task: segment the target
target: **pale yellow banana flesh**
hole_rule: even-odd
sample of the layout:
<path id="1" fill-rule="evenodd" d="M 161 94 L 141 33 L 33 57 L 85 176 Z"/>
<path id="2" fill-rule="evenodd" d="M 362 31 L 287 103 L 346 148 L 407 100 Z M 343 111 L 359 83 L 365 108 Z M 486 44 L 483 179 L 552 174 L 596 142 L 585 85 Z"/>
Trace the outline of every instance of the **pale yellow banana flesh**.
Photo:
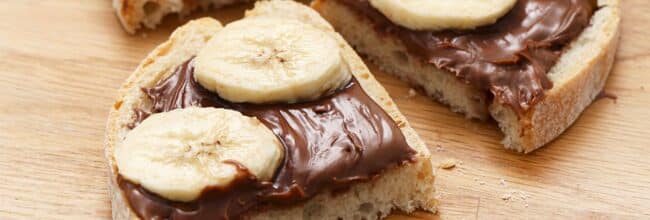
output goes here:
<path id="1" fill-rule="evenodd" d="M 477 27 L 495 23 L 499 18 L 503 16 L 514 7 L 516 0 L 370 0 L 371 5 L 385 15 L 388 19 L 397 24 L 413 30 L 433 30 L 456 29 L 472 29 Z"/>
<path id="2" fill-rule="evenodd" d="M 313 26 L 293 19 L 270 17 L 257 17 L 245 19 L 231 23 L 216 34 L 198 54 L 195 61 L 195 78 L 202 86 L 229 101 L 239 103 L 291 103 L 316 99 L 328 92 L 336 89 L 347 82 L 351 77 L 342 59 L 340 47 L 335 39 L 329 34 Z"/>
<path id="3" fill-rule="evenodd" d="M 124 141 L 116 146 L 114 154 L 119 174 L 126 179 L 142 186 L 146 189 L 162 197 L 175 201 L 194 201 L 207 186 L 226 186 L 231 183 L 239 172 L 232 161 L 236 162 L 247 168 L 249 172 L 260 180 L 267 181 L 272 178 L 277 167 L 282 163 L 284 155 L 284 149 L 275 135 L 265 126 L 254 117 L 247 117 L 236 111 L 222 109 L 190 107 L 152 115 L 131 131 L 127 135 Z"/>

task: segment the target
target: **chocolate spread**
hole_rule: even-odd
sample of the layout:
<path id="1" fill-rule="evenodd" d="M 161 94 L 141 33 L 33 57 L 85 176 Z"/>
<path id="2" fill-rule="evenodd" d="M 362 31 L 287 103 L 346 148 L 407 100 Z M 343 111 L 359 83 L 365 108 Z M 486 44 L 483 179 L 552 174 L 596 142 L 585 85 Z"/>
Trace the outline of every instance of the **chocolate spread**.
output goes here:
<path id="1" fill-rule="evenodd" d="M 301 203 L 326 190 L 337 192 L 345 190 L 355 183 L 371 180 L 387 169 L 415 160 L 416 151 L 409 147 L 400 129 L 388 114 L 367 95 L 354 78 L 345 86 L 334 93 L 315 101 L 292 104 L 279 104 L 263 105 L 232 103 L 207 90 L 194 80 L 192 60 L 178 67 L 170 77 L 161 81 L 153 88 L 143 89 L 152 102 L 152 109 L 140 110 L 135 121 L 134 126 L 149 115 L 142 112 L 158 113 L 191 106 L 216 107 L 235 110 L 249 116 L 255 116 L 275 133 L 285 148 L 285 159 L 271 182 L 259 181 L 249 174 L 245 167 L 239 166 L 239 175 L 234 182 L 225 188 L 210 188 L 205 190 L 197 201 L 187 203 L 173 202 L 160 197 L 125 179 L 118 177 L 118 182 L 134 212 L 143 219 L 235 219 L 270 208 L 282 208 Z"/>
<path id="2" fill-rule="evenodd" d="M 458 79 L 479 89 L 489 91 L 500 103 L 510 105 L 521 116 L 533 105 L 543 99 L 545 90 L 552 88 L 552 83 L 546 75 L 559 58 L 564 48 L 588 26 L 597 4 L 592 0 L 518 0 L 513 9 L 494 24 L 477 28 L 473 30 L 415 31 L 394 24 L 365 0 L 336 0 L 372 22 L 376 31 L 398 37 L 403 43 L 409 53 L 439 68 L 455 74 Z"/>

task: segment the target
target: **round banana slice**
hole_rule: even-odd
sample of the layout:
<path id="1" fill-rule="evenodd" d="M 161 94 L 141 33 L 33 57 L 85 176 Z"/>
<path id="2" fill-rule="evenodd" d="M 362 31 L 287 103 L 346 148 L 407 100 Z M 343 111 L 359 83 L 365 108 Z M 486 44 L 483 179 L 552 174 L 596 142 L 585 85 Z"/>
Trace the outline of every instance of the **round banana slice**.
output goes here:
<path id="1" fill-rule="evenodd" d="M 282 163 L 284 155 L 284 149 L 275 135 L 264 125 L 254 117 L 247 117 L 236 111 L 222 109 L 190 107 L 152 115 L 127 134 L 125 140 L 115 148 L 115 158 L 120 175 L 126 179 L 142 186 L 146 189 L 169 200 L 186 202 L 197 199 L 203 190 L 208 186 L 221 187 L 229 185 L 238 176 L 238 171 L 233 162 L 239 163 L 248 169 L 250 173 L 260 180 L 267 181 L 272 178 L 277 167 Z"/>
<path id="2" fill-rule="evenodd" d="M 413 30 L 432 30 L 455 29 L 472 29 L 481 26 L 495 23 L 499 18 L 503 16 L 514 7 L 516 0 L 370 0 L 371 5 L 378 10 L 393 22 L 400 25 Z"/>
<path id="3" fill-rule="evenodd" d="M 345 67 L 338 42 L 330 34 L 310 25 L 294 19 L 267 17 L 253 17 L 231 23 L 216 34 L 199 53 L 195 59 L 195 78 L 202 86 L 229 101 L 239 103 L 243 102 L 252 103 L 291 103 L 315 99 L 330 91 L 337 89 L 352 77 Z"/>

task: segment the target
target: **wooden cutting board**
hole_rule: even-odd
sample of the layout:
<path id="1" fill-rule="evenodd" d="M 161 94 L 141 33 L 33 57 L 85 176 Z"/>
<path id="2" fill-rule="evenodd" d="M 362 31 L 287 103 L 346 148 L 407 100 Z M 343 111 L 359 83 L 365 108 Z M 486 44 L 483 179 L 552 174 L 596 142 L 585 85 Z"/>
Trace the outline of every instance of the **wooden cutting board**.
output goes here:
<path id="1" fill-rule="evenodd" d="M 165 40 L 171 31 L 182 22 L 174 18 L 168 18 L 160 29 L 131 36 L 122 31 L 113 13 L 110 0 L 2 0 L 0 4 L 0 219 L 109 219 L 111 214 L 107 186 L 107 169 L 103 154 L 103 140 L 105 121 L 118 87 L 152 48 Z M 650 0 L 624 0 L 623 5 L 623 27 L 621 44 L 613 71 L 605 90 L 618 96 L 618 100 L 602 99 L 592 104 L 569 130 L 553 143 L 529 155 L 520 155 L 504 150 L 499 142 L 502 137 L 494 124 L 467 120 L 423 96 L 409 97 L 409 86 L 370 67 L 388 91 L 433 152 L 436 162 L 452 157 L 460 162 L 453 170 L 437 170 L 438 177 L 436 181 L 440 202 L 438 215 L 418 213 L 412 218 L 480 219 L 650 219 L 650 66 Z M 225 22 L 241 17 L 245 5 L 193 16 L 212 15 Z M 406 219 L 410 217 L 397 215 L 396 219 Z"/>

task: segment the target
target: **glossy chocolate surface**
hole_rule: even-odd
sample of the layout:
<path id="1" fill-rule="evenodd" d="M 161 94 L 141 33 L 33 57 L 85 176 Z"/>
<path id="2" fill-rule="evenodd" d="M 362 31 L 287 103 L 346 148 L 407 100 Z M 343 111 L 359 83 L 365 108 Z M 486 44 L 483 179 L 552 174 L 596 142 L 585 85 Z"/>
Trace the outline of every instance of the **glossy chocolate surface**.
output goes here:
<path id="1" fill-rule="evenodd" d="M 524 114 L 531 106 L 543 99 L 545 90 L 552 88 L 552 83 L 547 74 L 558 60 L 566 46 L 588 26 L 592 15 L 597 8 L 594 0 L 518 0 L 513 9 L 494 24 L 477 28 L 473 30 L 415 31 L 394 24 L 365 0 L 335 0 L 352 9 L 364 18 L 369 19 L 378 32 L 395 36 L 401 40 L 409 52 L 424 61 L 454 74 L 457 78 L 482 90 L 488 91 L 501 103 L 509 105 L 520 115 Z"/>
<path id="2" fill-rule="evenodd" d="M 190 106 L 217 107 L 231 109 L 241 112 L 245 115 L 256 117 L 276 134 L 285 148 L 285 159 L 271 182 L 260 182 L 248 173 L 245 168 L 240 166 L 240 176 L 227 188 L 208 188 L 197 201 L 188 203 L 171 202 L 149 192 L 143 188 L 120 177 L 118 182 L 133 210 L 143 219 L 237 219 L 253 213 L 271 208 L 282 208 L 301 203 L 326 190 L 334 192 L 345 190 L 355 183 L 372 180 L 386 170 L 415 160 L 416 151 L 409 147 L 399 127 L 388 114 L 366 94 L 354 78 L 345 86 L 332 94 L 315 101 L 293 104 L 279 104 L 263 105 L 232 103 L 205 89 L 194 80 L 192 60 L 177 68 L 171 76 L 161 81 L 153 88 L 143 89 L 152 102 L 152 108 L 136 110 L 135 126 L 151 113 L 157 113 Z"/>

